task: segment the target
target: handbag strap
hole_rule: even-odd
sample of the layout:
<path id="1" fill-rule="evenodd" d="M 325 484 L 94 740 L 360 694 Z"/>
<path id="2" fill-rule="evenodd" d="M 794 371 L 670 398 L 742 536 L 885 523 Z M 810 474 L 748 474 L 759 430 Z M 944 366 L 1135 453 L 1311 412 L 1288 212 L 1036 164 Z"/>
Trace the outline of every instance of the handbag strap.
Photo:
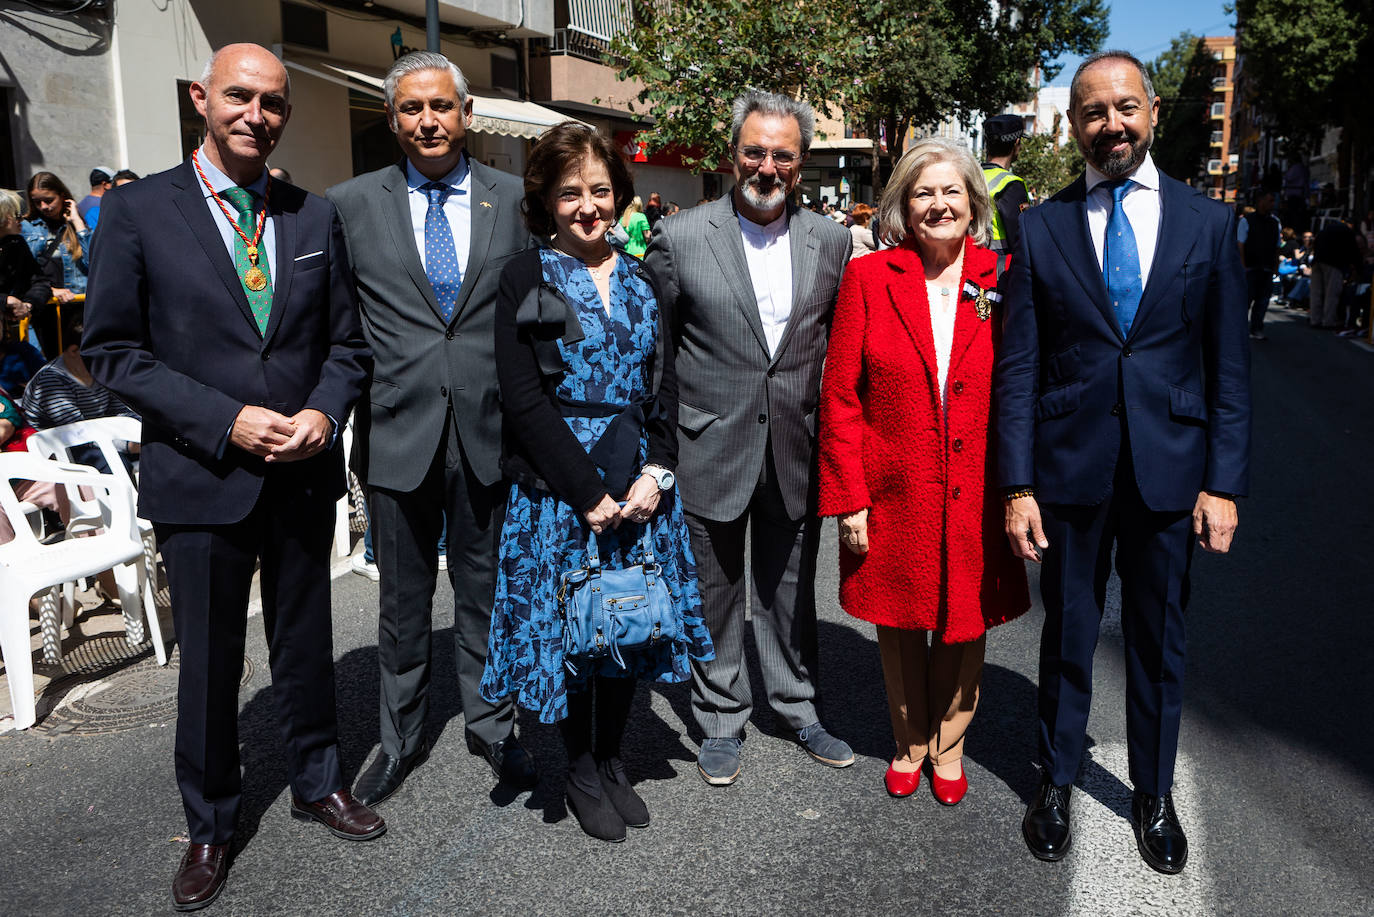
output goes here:
<path id="1" fill-rule="evenodd" d="M 596 533 L 588 527 L 588 551 L 587 566 L 591 575 L 598 575 L 601 567 L 601 561 Z M 640 538 L 640 542 L 644 563 L 649 564 L 656 563 L 650 533 L 650 522 L 645 520 Z M 623 500 L 616 505 L 623 508 L 626 504 Z"/>

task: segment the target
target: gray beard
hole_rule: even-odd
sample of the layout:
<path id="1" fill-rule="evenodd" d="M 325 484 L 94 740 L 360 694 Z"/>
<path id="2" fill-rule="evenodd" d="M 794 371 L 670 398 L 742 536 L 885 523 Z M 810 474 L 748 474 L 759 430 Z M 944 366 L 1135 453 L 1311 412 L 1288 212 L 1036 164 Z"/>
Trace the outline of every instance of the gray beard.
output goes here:
<path id="1" fill-rule="evenodd" d="M 1109 155 L 1101 162 L 1093 156 L 1091 150 L 1084 152 L 1085 157 L 1101 174 L 1110 179 L 1122 178 L 1130 174 L 1142 164 L 1152 145 L 1153 139 L 1153 129 L 1142 142 L 1132 143 L 1129 154 L 1114 156 Z"/>
<path id="2" fill-rule="evenodd" d="M 766 211 L 773 209 L 785 201 L 788 191 L 782 182 L 774 182 L 774 190 L 765 196 L 757 188 L 757 176 L 753 176 L 742 184 L 741 189 L 742 196 L 749 205 L 757 210 Z"/>

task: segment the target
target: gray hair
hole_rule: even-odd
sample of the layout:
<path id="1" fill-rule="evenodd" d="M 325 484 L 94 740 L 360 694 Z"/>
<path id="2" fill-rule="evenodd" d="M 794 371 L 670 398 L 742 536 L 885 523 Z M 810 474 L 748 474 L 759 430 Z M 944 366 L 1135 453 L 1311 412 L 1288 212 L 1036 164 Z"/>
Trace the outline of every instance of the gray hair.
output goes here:
<path id="1" fill-rule="evenodd" d="M 205 62 L 198 82 L 205 87 L 209 88 L 215 61 L 225 48 L 221 48 L 213 53 Z M 290 98 L 291 84 L 289 71 L 285 66 L 283 61 L 283 72 L 285 76 L 285 85 L 287 98 Z M 271 53 L 270 49 L 262 48 L 262 50 Z"/>
<path id="2" fill-rule="evenodd" d="M 6 221 L 10 219 L 19 219 L 26 207 L 23 197 L 18 192 L 7 189 L 0 189 L 0 222 Z"/>
<path id="3" fill-rule="evenodd" d="M 797 123 L 801 134 L 801 153 L 804 157 L 809 151 L 815 133 L 815 117 L 812 107 L 808 104 L 785 95 L 757 90 L 750 90 L 735 99 L 732 105 L 731 145 L 737 147 L 743 124 L 749 115 L 755 113 L 767 116 L 794 118 Z"/>
<path id="4" fill-rule="evenodd" d="M 461 70 L 442 53 L 429 51 L 412 51 L 397 59 L 387 73 L 384 80 L 384 94 L 392 129 L 396 128 L 394 116 L 396 87 L 401 79 L 410 74 L 426 70 L 438 70 L 450 72 L 457 92 L 460 107 L 465 107 L 468 96 L 468 84 Z"/>
<path id="5" fill-rule="evenodd" d="M 1075 113 L 1080 98 L 1081 88 L 1081 79 L 1085 71 L 1096 64 L 1108 60 L 1118 60 L 1127 62 L 1134 66 L 1138 72 L 1145 92 L 1147 106 L 1156 97 L 1151 77 L 1145 65 L 1135 56 L 1125 50 L 1105 50 L 1091 55 L 1082 61 L 1076 70 L 1071 82 L 1070 92 L 1069 111 L 1071 115 Z"/>
<path id="6" fill-rule="evenodd" d="M 927 138 L 914 143 L 900 158 L 886 187 L 876 210 L 882 242 L 894 246 L 900 244 L 907 234 L 907 203 L 913 187 L 928 166 L 938 162 L 948 162 L 956 167 L 966 188 L 970 204 L 971 218 L 968 233 L 977 244 L 987 245 L 993 208 L 981 166 L 966 145 L 949 139 Z"/>

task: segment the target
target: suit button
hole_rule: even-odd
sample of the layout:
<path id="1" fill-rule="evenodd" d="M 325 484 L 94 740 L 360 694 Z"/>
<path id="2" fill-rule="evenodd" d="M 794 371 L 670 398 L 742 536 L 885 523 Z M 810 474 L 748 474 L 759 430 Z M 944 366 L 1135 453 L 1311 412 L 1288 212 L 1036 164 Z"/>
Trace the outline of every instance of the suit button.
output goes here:
<path id="1" fill-rule="evenodd" d="M 448 395 L 448 391 L 445 386 L 441 386 L 440 392 L 441 396 L 446 398 Z"/>
<path id="2" fill-rule="evenodd" d="M 955 381 L 952 386 L 952 390 L 954 394 L 961 394 L 964 387 L 962 381 Z"/>
<path id="3" fill-rule="evenodd" d="M 268 362 L 271 356 L 270 352 L 264 351 L 261 355 L 261 360 L 264 362 Z"/>
<path id="4" fill-rule="evenodd" d="M 1123 357 L 1129 358 L 1133 352 L 1130 347 L 1125 347 L 1123 351 Z"/>
<path id="5" fill-rule="evenodd" d="M 766 374 L 768 378 L 772 378 L 776 376 L 777 371 L 775 367 L 770 367 Z"/>
<path id="6" fill-rule="evenodd" d="M 952 443 L 952 447 L 955 452 L 958 452 L 962 450 L 962 439 L 958 438 L 955 438 Z"/>
<path id="7" fill-rule="evenodd" d="M 451 329 L 446 332 L 445 336 L 447 340 L 453 340 L 455 336 L 455 332 Z"/>
<path id="8" fill-rule="evenodd" d="M 767 421 L 767 414 L 760 413 L 757 418 L 759 423 L 764 425 Z"/>
<path id="9" fill-rule="evenodd" d="M 1123 413 L 1124 409 L 1123 405 L 1119 403 L 1113 405 L 1110 411 L 1112 416 L 1119 416 Z"/>
<path id="10" fill-rule="evenodd" d="M 952 498 L 957 499 L 961 496 L 961 491 L 960 487 L 956 486 L 952 490 Z"/>

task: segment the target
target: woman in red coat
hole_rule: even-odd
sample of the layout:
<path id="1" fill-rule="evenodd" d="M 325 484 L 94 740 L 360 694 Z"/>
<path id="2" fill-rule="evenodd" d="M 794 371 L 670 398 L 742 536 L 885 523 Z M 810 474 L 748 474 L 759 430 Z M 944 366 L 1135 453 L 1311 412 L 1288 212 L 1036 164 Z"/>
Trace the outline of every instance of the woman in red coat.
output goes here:
<path id="1" fill-rule="evenodd" d="M 1021 615 L 1029 604 L 1024 564 L 1013 556 L 1004 537 L 1001 496 L 987 489 L 993 458 L 988 446 L 993 364 L 998 335 L 997 256 L 983 246 L 993 211 L 979 165 L 962 146 L 934 138 L 917 143 L 900 160 L 879 206 L 882 239 L 893 247 L 851 262 L 840 287 L 822 386 L 820 453 L 820 514 L 838 517 L 842 544 L 840 600 L 846 612 L 876 625 L 897 751 L 885 778 L 893 796 L 909 796 L 917 788 L 924 761 L 930 759 L 936 799 L 953 806 L 968 790 L 961 762 L 964 735 L 976 707 L 987 628 Z"/>

